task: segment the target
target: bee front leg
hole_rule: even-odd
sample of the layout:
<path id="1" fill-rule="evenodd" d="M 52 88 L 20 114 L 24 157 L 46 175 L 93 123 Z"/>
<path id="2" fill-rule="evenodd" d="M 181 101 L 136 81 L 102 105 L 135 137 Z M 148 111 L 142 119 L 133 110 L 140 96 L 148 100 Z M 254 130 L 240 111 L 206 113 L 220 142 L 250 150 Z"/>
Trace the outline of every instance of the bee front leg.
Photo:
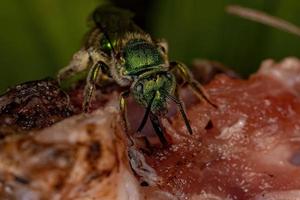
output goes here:
<path id="1" fill-rule="evenodd" d="M 124 123 L 124 126 L 125 132 L 130 143 L 129 146 L 146 146 L 149 150 L 150 148 L 150 143 L 147 138 L 147 137 L 144 136 L 140 137 L 140 136 L 133 138 L 130 133 L 130 126 L 127 114 L 127 104 L 126 99 L 129 95 L 130 92 L 129 91 L 125 91 L 120 94 L 119 105 L 123 123 Z M 142 129 L 143 125 L 142 124 L 142 128 L 141 125 L 139 129 Z M 147 151 L 148 150 L 141 148 L 145 151 Z M 138 132 L 139 134 L 141 130 L 138 130 Z M 148 116 L 148 114 L 145 115 Z"/>
<path id="2" fill-rule="evenodd" d="M 84 112 L 88 112 L 89 110 L 91 100 L 93 93 L 95 89 L 96 84 L 100 75 L 101 71 L 105 65 L 102 61 L 98 62 L 92 66 L 88 73 L 88 75 L 86 79 L 86 84 L 84 90 L 84 100 L 82 106 Z"/>
<path id="3" fill-rule="evenodd" d="M 120 95 L 119 101 L 119 105 L 121 113 L 122 119 L 123 120 L 126 134 L 130 133 L 129 132 L 129 124 L 127 114 L 127 104 L 126 99 L 129 95 L 130 92 L 129 91 L 124 91 L 126 92 L 122 92 Z"/>
<path id="4" fill-rule="evenodd" d="M 217 108 L 217 104 L 216 106 L 210 99 L 209 96 L 206 92 L 205 90 L 199 82 L 195 80 L 191 74 L 189 69 L 182 63 L 176 62 L 170 62 L 170 71 L 176 70 L 183 79 L 183 80 L 187 82 L 187 83 L 191 88 L 194 93 L 198 96 L 198 98 L 202 100 L 203 99 L 207 102 L 212 106 L 216 108 Z"/>
<path id="5" fill-rule="evenodd" d="M 155 114 L 151 113 L 150 114 L 150 120 L 155 131 L 155 132 L 159 138 L 160 141 L 164 147 L 168 146 L 168 143 L 165 137 L 158 118 Z"/>
<path id="6" fill-rule="evenodd" d="M 123 123 L 124 123 L 124 126 L 125 132 L 130 143 L 129 146 L 133 146 L 134 144 L 133 140 L 129 132 L 129 127 L 130 129 L 127 113 L 127 105 L 126 98 L 128 98 L 130 92 L 129 91 L 125 91 L 120 94 L 119 103 L 120 110 Z"/>

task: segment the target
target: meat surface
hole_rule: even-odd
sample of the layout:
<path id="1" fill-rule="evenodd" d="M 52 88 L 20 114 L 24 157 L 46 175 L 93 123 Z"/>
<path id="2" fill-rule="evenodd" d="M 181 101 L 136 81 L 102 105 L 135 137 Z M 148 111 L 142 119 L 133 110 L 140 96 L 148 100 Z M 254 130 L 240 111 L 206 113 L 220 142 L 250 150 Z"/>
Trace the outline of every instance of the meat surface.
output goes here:
<path id="1" fill-rule="evenodd" d="M 103 199 L 136 200 L 151 199 L 232 200 L 300 200 L 300 77 L 300 61 L 295 58 L 287 58 L 279 63 L 269 60 L 263 62 L 258 72 L 246 80 L 232 78 L 222 74 L 216 76 L 205 87 L 211 99 L 218 107 L 217 109 L 204 102 L 200 101 L 186 87 L 181 92 L 181 96 L 186 105 L 187 112 L 193 131 L 193 135 L 189 135 L 180 114 L 172 111 L 167 119 L 162 119 L 169 145 L 166 149 L 154 142 L 151 147 L 131 146 L 127 136 L 124 132 L 118 109 L 118 91 L 105 93 L 105 100 L 101 100 L 101 94 L 97 95 L 93 101 L 93 112 L 88 114 L 78 114 L 68 117 L 78 112 L 82 98 L 80 88 L 70 92 L 71 98 L 67 105 L 70 113 L 44 126 L 38 124 L 21 130 L 26 134 L 7 134 L 0 140 L 0 199 L 58 199 Z M 135 114 L 131 118 L 134 128 L 141 118 L 136 115 L 143 114 L 143 110 L 130 103 L 128 110 Z M 1 122 L 0 129 L 4 133 L 8 129 L 16 132 L 20 129 L 10 128 L 16 125 L 14 120 L 7 120 L 10 124 Z M 1 97 L 1 109 L 15 99 L 13 92 Z M 157 140 L 152 129 L 148 127 L 143 133 L 152 141 Z M 13 110 L 7 115 L 2 112 L 0 118 L 4 120 L 8 118 L 13 119 L 19 112 L 18 108 L 15 115 Z M 58 98 L 54 97 L 47 102 L 60 107 Z M 35 102 L 40 102 L 41 98 L 37 95 Z M 140 141 L 132 134 L 134 141 Z M 48 114 L 44 119 L 51 119 Z M 63 94 L 58 92 L 57 97 Z"/>
<path id="2" fill-rule="evenodd" d="M 39 129 L 47 127 L 59 121 L 72 115 L 73 111 L 69 102 L 69 98 L 67 94 L 60 90 L 56 81 L 49 79 L 43 79 L 45 80 L 32 81 L 21 84 L 9 89 L 6 93 L 0 96 L 0 138 L 2 139 L 10 135 L 23 133 L 35 129 Z"/>
<path id="3" fill-rule="evenodd" d="M 159 187 L 174 194 L 182 199 L 300 199 L 300 116 L 299 82 L 300 68 L 299 60 L 291 58 L 277 64 L 272 61 L 265 61 L 258 73 L 253 75 L 247 80 L 232 79 L 222 75 L 217 76 L 206 88 L 214 102 L 219 106 L 217 110 L 206 104 L 195 103 L 188 108 L 188 114 L 191 120 L 191 124 L 195 134 L 189 136 L 179 115 L 171 121 L 173 145 L 168 149 L 162 149 L 147 157 L 147 161 L 156 171 L 158 175 L 162 180 Z"/>

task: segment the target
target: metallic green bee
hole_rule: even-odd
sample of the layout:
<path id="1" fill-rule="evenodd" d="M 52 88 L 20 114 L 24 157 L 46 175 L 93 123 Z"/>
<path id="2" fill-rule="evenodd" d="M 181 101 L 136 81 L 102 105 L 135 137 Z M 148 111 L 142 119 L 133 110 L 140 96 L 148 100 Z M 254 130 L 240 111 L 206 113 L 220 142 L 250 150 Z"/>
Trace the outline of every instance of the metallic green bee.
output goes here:
<path id="1" fill-rule="evenodd" d="M 85 45 L 80 51 L 75 54 L 73 59 L 69 65 L 61 70 L 58 75 L 58 80 L 61 82 L 79 72 L 88 69 L 84 94 L 83 109 L 86 113 L 89 109 L 91 98 L 96 85 L 102 81 L 108 79 L 112 80 L 123 87 L 128 87 L 128 90 L 121 93 L 120 98 L 120 107 L 127 134 L 129 126 L 126 111 L 126 99 L 131 93 L 135 101 L 146 108 L 145 114 L 139 127 L 137 132 L 141 132 L 149 116 L 154 129 L 162 144 L 166 145 L 167 141 L 162 130 L 159 118 L 165 116 L 167 112 L 167 101 L 168 99 L 176 103 L 180 111 L 189 133 L 192 134 L 192 130 L 182 104 L 178 97 L 176 76 L 181 76 L 198 96 L 213 105 L 209 100 L 207 95 L 198 82 L 194 80 L 189 71 L 184 64 L 176 62 L 169 62 L 167 43 L 162 40 L 155 40 L 149 35 L 139 28 L 131 19 L 133 15 L 128 11 L 113 7 L 107 6 L 101 6 L 96 9 L 92 15 L 92 18 L 95 25 L 89 34 Z"/>

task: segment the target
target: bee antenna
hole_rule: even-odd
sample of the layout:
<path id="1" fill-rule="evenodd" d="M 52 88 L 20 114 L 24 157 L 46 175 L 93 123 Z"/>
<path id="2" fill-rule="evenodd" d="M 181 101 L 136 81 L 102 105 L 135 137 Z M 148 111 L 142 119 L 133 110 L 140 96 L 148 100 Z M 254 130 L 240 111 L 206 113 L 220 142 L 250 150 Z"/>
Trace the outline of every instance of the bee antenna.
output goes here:
<path id="1" fill-rule="evenodd" d="M 169 94 L 168 92 L 164 91 L 164 93 L 163 94 L 168 98 L 173 101 L 177 105 L 182 116 L 185 123 L 186 127 L 188 131 L 191 135 L 193 134 L 192 127 L 191 129 L 190 123 L 185 112 L 181 101 L 175 97 Z"/>
<path id="2" fill-rule="evenodd" d="M 103 33 L 105 37 L 106 37 L 108 41 L 111 46 L 114 57 L 116 54 L 115 50 L 108 34 L 105 29 L 99 21 L 98 22 L 96 15 L 97 17 L 97 13 L 95 11 L 93 14 L 93 19 L 96 24 L 100 29 Z"/>
<path id="3" fill-rule="evenodd" d="M 156 92 L 155 92 L 148 105 L 146 109 L 146 111 L 143 118 L 141 123 L 140 124 L 139 129 L 138 127 L 137 132 L 141 132 L 144 127 L 146 123 L 151 110 L 152 104 L 154 100 Z"/>

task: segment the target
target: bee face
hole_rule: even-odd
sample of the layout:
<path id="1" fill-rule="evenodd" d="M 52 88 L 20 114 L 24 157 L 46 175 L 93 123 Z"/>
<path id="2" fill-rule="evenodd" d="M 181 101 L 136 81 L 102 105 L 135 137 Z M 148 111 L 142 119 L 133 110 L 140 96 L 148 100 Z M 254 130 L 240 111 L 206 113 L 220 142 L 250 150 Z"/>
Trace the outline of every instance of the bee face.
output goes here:
<path id="1" fill-rule="evenodd" d="M 145 76 L 145 77 L 141 78 L 133 84 L 132 88 L 131 88 L 134 99 L 140 104 L 146 107 L 150 104 L 152 105 L 150 110 L 154 113 L 159 114 L 163 114 L 166 110 L 167 109 L 166 104 L 166 95 L 164 94 L 173 94 L 174 92 L 176 83 L 174 75 L 168 72 L 162 71 L 164 72 L 155 73 L 155 72 Z M 154 98 L 152 104 L 151 103 L 152 98 Z"/>

